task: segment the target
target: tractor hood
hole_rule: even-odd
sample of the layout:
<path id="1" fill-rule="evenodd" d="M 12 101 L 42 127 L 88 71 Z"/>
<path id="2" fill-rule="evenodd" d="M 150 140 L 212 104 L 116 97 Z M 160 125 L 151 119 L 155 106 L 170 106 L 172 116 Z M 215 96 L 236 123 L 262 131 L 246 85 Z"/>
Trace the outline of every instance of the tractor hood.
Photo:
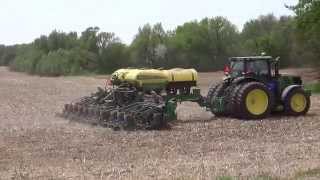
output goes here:
<path id="1" fill-rule="evenodd" d="M 291 75 L 281 74 L 278 79 L 279 85 L 281 90 L 283 90 L 287 87 L 291 85 L 302 85 L 302 81 L 301 77 L 293 75 Z"/>

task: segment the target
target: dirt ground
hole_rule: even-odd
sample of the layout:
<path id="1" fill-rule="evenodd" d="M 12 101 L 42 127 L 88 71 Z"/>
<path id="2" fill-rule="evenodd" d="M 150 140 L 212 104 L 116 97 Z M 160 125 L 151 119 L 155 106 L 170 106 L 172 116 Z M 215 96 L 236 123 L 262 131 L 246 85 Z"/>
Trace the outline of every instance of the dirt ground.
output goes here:
<path id="1" fill-rule="evenodd" d="M 301 172 L 320 168 L 320 96 L 312 96 L 312 106 L 308 115 L 304 117 L 271 117 L 262 121 L 244 121 L 227 118 L 216 118 L 210 113 L 192 103 L 184 103 L 178 106 L 178 119 L 170 130 L 158 131 L 141 131 L 133 132 L 115 131 L 85 124 L 70 122 L 55 115 L 61 111 L 64 104 L 95 91 L 96 87 L 104 84 L 104 76 L 47 78 L 27 75 L 22 73 L 9 72 L 5 67 L 0 67 L 0 179 L 152 179 L 212 179 L 218 176 L 235 176 L 244 178 L 261 176 L 284 177 L 294 177 Z M 205 95 L 210 82 L 220 80 L 222 76 L 221 71 L 216 73 L 200 73 L 200 86 Z M 296 73 L 303 76 L 305 81 L 313 81 L 314 73 L 311 69 L 289 69 L 285 72 Z"/>

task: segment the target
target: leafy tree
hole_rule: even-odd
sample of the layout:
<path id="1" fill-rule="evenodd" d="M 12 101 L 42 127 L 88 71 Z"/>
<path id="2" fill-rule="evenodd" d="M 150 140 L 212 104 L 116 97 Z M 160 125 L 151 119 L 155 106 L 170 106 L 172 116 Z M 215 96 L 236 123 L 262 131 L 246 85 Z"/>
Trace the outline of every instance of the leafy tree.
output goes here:
<path id="1" fill-rule="evenodd" d="M 233 56 L 237 54 L 237 47 L 239 34 L 235 26 L 229 21 L 225 18 L 221 17 L 217 17 L 215 18 L 206 18 L 199 22 L 195 21 L 186 23 L 176 29 L 174 38 L 173 42 L 173 46 L 176 52 L 175 58 L 177 58 L 177 61 L 184 63 L 184 67 L 192 67 L 197 68 L 204 71 L 221 69 L 226 60 L 228 56 Z"/>
<path id="2" fill-rule="evenodd" d="M 311 50 L 314 55 L 314 58 L 310 57 L 314 62 L 320 66 L 320 61 L 318 60 L 320 57 L 320 1 L 318 0 L 299 0 L 298 4 L 295 6 L 289 7 L 297 14 L 296 21 L 297 19 L 298 38 L 300 41 L 306 48 Z"/>
<path id="3" fill-rule="evenodd" d="M 304 59 L 319 63 L 320 49 L 319 1 L 311 0 L 300 0 L 297 6 L 289 7 L 296 12 L 297 17 L 285 16 L 278 18 L 271 14 L 265 15 L 249 21 L 244 26 L 242 32 L 238 31 L 237 27 L 224 17 L 205 18 L 199 21 L 193 21 L 187 22 L 173 30 L 167 32 L 160 23 L 154 25 L 146 24 L 140 28 L 132 43 L 128 46 L 122 43 L 120 39 L 112 32 L 102 32 L 99 27 L 89 27 L 79 35 L 75 32 L 67 33 L 55 30 L 48 35 L 42 35 L 29 44 L 10 46 L 0 45 L 0 65 L 9 65 L 13 70 L 51 76 L 75 74 L 86 72 L 109 73 L 119 68 L 133 66 L 137 67 L 172 68 L 176 67 L 195 68 L 200 71 L 211 71 L 221 69 L 228 57 L 242 55 L 259 55 L 262 51 L 273 56 L 280 56 L 283 67 L 294 65 L 301 65 L 305 63 Z"/>
<path id="4" fill-rule="evenodd" d="M 7 46 L 1 45 L 0 48 L 0 66 L 3 65 L 9 65 L 11 61 L 15 58 L 16 54 L 17 45 L 16 47 L 16 45 L 12 46 Z"/>
<path id="5" fill-rule="evenodd" d="M 270 14 L 265 16 L 261 16 L 257 19 L 251 20 L 249 22 L 245 23 L 243 30 L 241 34 L 242 38 L 242 40 L 244 43 L 244 50 L 241 54 L 254 55 L 258 55 L 262 53 L 262 52 L 266 52 L 267 54 L 271 54 L 273 51 L 273 44 L 271 44 L 270 36 L 273 30 L 277 25 L 278 21 L 276 17 L 274 15 Z"/>
<path id="6" fill-rule="evenodd" d="M 6 51 L 6 46 L 4 45 L 0 45 L 0 66 L 5 65 L 7 64 L 4 62 L 3 63 L 3 59 L 2 58 Z"/>
<path id="7" fill-rule="evenodd" d="M 221 17 L 215 17 L 217 18 L 207 19 L 207 18 L 201 21 L 200 24 L 204 27 L 208 34 L 209 40 L 209 47 L 211 60 L 215 66 L 219 68 L 223 65 L 225 60 L 230 56 L 234 56 L 238 54 L 237 49 L 238 43 L 239 43 L 238 39 L 239 35 L 238 31 L 235 25 L 234 25 L 229 21 L 225 18 Z"/>
<path id="8" fill-rule="evenodd" d="M 274 15 L 270 14 L 265 16 L 261 16 L 257 19 L 249 21 L 245 24 L 241 35 L 244 45 L 242 48 L 242 55 L 259 55 L 263 52 L 269 55 L 276 57 L 278 56 L 281 57 L 281 66 L 285 67 L 291 64 L 294 65 L 298 65 L 295 61 L 299 59 L 297 55 L 292 52 L 299 51 L 300 48 L 299 44 L 297 44 L 295 36 L 295 19 L 290 16 L 283 16 L 277 19 Z"/>
<path id="9" fill-rule="evenodd" d="M 17 47 L 16 51 L 16 55 L 13 61 L 11 62 L 10 67 L 12 70 L 30 73 L 32 74 L 36 73 L 36 67 L 38 63 L 45 54 L 40 50 L 36 48 L 32 45 L 21 45 Z"/>
<path id="10" fill-rule="evenodd" d="M 133 41 L 131 45 L 131 49 L 133 61 L 140 65 L 141 66 L 158 67 L 165 64 L 166 54 L 166 47 L 167 35 L 162 26 L 160 22 L 152 27 L 151 25 L 147 24 L 140 28 L 138 33 Z"/>
<path id="11" fill-rule="evenodd" d="M 56 51 L 49 52 L 48 55 L 42 57 L 42 58 L 39 62 L 36 67 L 36 73 L 40 75 L 54 76 L 65 75 L 70 74 L 70 70 L 72 66 L 72 65 L 70 62 L 70 52 L 65 50 L 60 49 Z"/>
<path id="12" fill-rule="evenodd" d="M 48 41 L 47 44 L 49 51 L 55 51 L 59 49 L 66 49 L 67 46 L 66 35 L 65 33 L 56 31 L 55 29 L 48 37 Z"/>
<path id="13" fill-rule="evenodd" d="M 200 60 L 204 62 L 204 58 L 198 60 L 199 54 L 203 54 L 200 52 L 208 52 L 208 49 L 206 49 L 207 41 L 208 43 L 208 38 L 205 34 L 200 27 L 198 21 L 193 21 L 195 22 L 189 22 L 182 25 L 183 26 L 178 26 L 175 32 L 175 36 L 173 38 L 173 46 L 176 50 L 175 49 L 176 57 L 176 61 L 181 62 L 181 64 L 179 63 L 181 66 L 183 62 L 184 63 L 183 67 L 197 67 Z"/>
<path id="14" fill-rule="evenodd" d="M 119 43 L 120 41 L 121 40 L 117 37 L 116 37 L 114 33 L 104 32 L 102 32 L 98 34 L 97 39 L 97 46 L 99 49 L 103 49 L 108 47 L 110 44 L 115 43 Z"/>
<path id="15" fill-rule="evenodd" d="M 98 71 L 101 73 L 111 73 L 117 69 L 125 67 L 128 67 L 133 64 L 129 61 L 129 53 L 128 49 L 125 44 L 119 43 L 117 42 L 102 49 L 101 54 L 100 62 L 99 63 L 99 67 Z"/>
<path id="16" fill-rule="evenodd" d="M 293 52 L 297 51 L 300 47 L 297 44 L 295 36 L 295 28 L 294 24 L 295 22 L 293 17 L 289 16 L 283 16 L 277 20 L 277 24 L 272 30 L 269 37 L 272 49 L 266 50 L 271 55 L 276 57 L 277 56 L 281 57 L 281 64 L 279 64 L 283 67 L 286 67 L 290 65 L 298 65 L 299 59 L 297 59 L 297 56 L 293 56 Z"/>
<path id="17" fill-rule="evenodd" d="M 81 33 L 80 42 L 81 40 L 81 48 L 86 49 L 94 53 L 98 54 L 99 50 L 98 45 L 98 33 L 100 29 L 99 27 L 90 27 Z"/>
<path id="18" fill-rule="evenodd" d="M 44 53 L 48 53 L 50 50 L 48 46 L 48 37 L 44 35 L 40 36 L 39 38 L 35 39 L 33 43 L 37 49 L 38 48 L 40 51 L 41 49 Z"/>

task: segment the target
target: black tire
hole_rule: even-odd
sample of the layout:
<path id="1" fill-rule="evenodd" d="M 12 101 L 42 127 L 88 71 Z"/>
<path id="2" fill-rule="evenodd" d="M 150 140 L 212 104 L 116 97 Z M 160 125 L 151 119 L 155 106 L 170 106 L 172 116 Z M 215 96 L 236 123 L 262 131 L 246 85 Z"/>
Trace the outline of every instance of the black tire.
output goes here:
<path id="1" fill-rule="evenodd" d="M 303 89 L 299 88 L 295 88 L 291 90 L 285 98 L 284 103 L 284 110 L 286 115 L 295 116 L 299 116 L 304 115 L 309 111 L 311 103 L 310 98 Z M 293 96 L 297 94 L 299 94 L 303 95 L 306 101 L 306 103 L 304 109 L 304 110 L 297 112 L 291 105 L 291 101 L 293 100 Z"/>
<path id="2" fill-rule="evenodd" d="M 207 101 L 207 103 L 210 103 L 211 101 L 212 96 L 213 98 L 213 94 L 216 90 L 219 85 L 222 84 L 221 82 L 217 84 L 216 83 L 212 83 L 209 88 L 207 95 L 207 99 L 206 97 Z"/>
<path id="3" fill-rule="evenodd" d="M 107 127 L 107 122 L 109 121 L 110 115 L 110 111 L 104 111 L 100 114 L 102 115 L 99 117 L 99 122 L 100 126 L 105 127 Z"/>
<path id="4" fill-rule="evenodd" d="M 133 130 L 135 126 L 134 118 L 132 117 L 131 113 L 125 113 L 124 118 L 125 123 L 126 121 L 126 129 L 129 130 Z"/>
<path id="5" fill-rule="evenodd" d="M 273 107 L 274 101 L 274 97 L 272 93 L 263 83 L 257 82 L 247 82 L 249 83 L 244 83 L 237 91 L 236 97 L 234 97 L 233 101 L 233 107 L 232 107 L 235 111 L 234 113 L 236 117 L 243 119 L 262 119 L 267 117 L 270 113 Z M 253 91 L 254 90 L 261 90 L 265 92 L 267 96 L 268 100 L 268 103 L 265 111 L 261 114 L 253 114 L 248 108 L 246 102 L 247 97 L 249 93 Z"/>
<path id="6" fill-rule="evenodd" d="M 228 97 L 227 108 L 228 114 L 232 117 L 238 117 L 239 112 L 239 108 L 237 106 L 237 95 L 239 94 L 239 90 L 243 87 L 244 84 L 236 84 L 238 85 L 233 85 L 235 86 L 230 88 L 232 88 L 229 92 Z"/>
<path id="7" fill-rule="evenodd" d="M 214 103 L 212 102 L 214 99 L 214 98 L 219 97 L 221 97 L 223 95 L 226 88 L 226 87 L 225 83 L 222 83 L 218 85 L 215 91 L 214 91 L 212 96 L 213 98 L 212 98 L 210 103 Z M 214 112 L 215 116 L 219 117 L 223 116 L 227 116 L 228 115 L 226 109 L 222 112 Z"/>
<path id="8" fill-rule="evenodd" d="M 163 115 L 160 113 L 154 113 L 152 117 L 152 121 L 150 123 L 150 129 L 155 130 L 157 130 L 162 129 L 160 128 L 164 126 L 163 121 Z"/>
<path id="9" fill-rule="evenodd" d="M 109 119 L 110 117 L 109 121 L 110 119 L 110 122 L 115 123 L 117 119 L 117 112 L 119 111 L 115 110 L 113 111 L 111 111 L 110 115 Z"/>
<path id="10" fill-rule="evenodd" d="M 216 97 L 221 97 L 224 93 L 226 86 L 225 82 L 221 82 L 215 85 L 211 85 L 211 86 L 208 92 L 207 98 L 207 102 L 211 105 L 215 102 L 212 101 L 214 101 Z M 226 111 L 222 112 L 218 112 L 214 111 L 211 107 L 211 111 L 215 116 L 219 117 L 222 116 L 226 116 L 227 114 L 227 112 Z"/>

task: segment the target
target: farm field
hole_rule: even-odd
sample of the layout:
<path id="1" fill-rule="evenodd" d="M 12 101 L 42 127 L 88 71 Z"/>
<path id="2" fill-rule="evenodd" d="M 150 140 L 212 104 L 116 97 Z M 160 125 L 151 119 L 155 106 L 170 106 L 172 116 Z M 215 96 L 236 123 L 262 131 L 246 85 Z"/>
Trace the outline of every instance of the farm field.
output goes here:
<path id="1" fill-rule="evenodd" d="M 245 178 L 249 177 L 298 178 L 320 178 L 320 95 L 312 96 L 312 106 L 307 116 L 302 117 L 273 116 L 261 121 L 244 121 L 228 118 L 217 118 L 194 103 L 182 103 L 178 108 L 178 120 L 172 124 L 170 129 L 159 131 L 138 131 L 134 132 L 116 131 L 96 126 L 72 122 L 61 118 L 55 114 L 61 112 L 64 104 L 95 91 L 97 86 L 103 86 L 107 76 L 94 76 L 84 77 L 80 76 L 51 78 L 27 75 L 22 73 L 10 72 L 6 67 L 0 67 L 0 179 L 152 179 L 209 179 L 213 177 L 232 176 Z M 222 71 L 211 73 L 200 73 L 199 85 L 204 95 L 207 91 L 210 83 L 219 81 L 223 75 Z M 311 69 L 286 69 L 281 72 L 301 75 L 305 82 L 315 81 L 316 73 Z"/>

